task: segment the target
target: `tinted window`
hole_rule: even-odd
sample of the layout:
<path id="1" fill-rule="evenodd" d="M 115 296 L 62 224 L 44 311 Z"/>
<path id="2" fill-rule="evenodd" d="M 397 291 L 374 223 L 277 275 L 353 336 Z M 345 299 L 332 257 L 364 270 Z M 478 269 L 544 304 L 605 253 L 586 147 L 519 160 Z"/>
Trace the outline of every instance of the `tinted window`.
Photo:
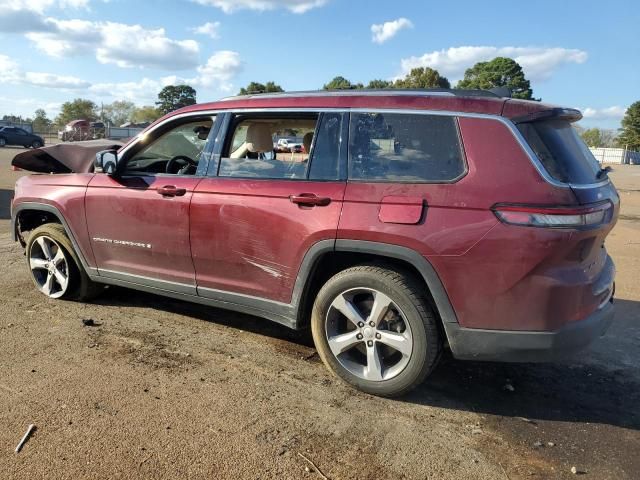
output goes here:
<path id="1" fill-rule="evenodd" d="M 455 117 L 412 114 L 365 113 L 351 115 L 349 150 L 349 179 L 397 182 L 441 182 L 454 180 L 465 172 L 465 166 Z"/>
<path id="2" fill-rule="evenodd" d="M 317 121 L 317 114 L 307 114 L 299 116 L 289 115 L 275 117 L 268 115 L 246 116 L 235 116 L 220 164 L 218 175 L 222 177 L 289 179 L 306 179 Z"/>
<path id="3" fill-rule="evenodd" d="M 518 124 L 518 128 L 548 173 L 554 178 L 562 182 L 577 183 L 594 183 L 600 166 L 589 149 L 569 122 L 562 120 L 548 120 L 536 122 Z"/>

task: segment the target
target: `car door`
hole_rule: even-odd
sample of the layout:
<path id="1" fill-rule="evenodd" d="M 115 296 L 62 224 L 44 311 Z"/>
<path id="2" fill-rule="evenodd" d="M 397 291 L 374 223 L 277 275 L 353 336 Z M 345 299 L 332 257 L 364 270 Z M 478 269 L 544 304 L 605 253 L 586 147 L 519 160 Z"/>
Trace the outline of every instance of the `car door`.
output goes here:
<path id="1" fill-rule="evenodd" d="M 7 145 L 16 145 L 20 143 L 18 136 L 16 132 L 16 128 L 12 127 L 8 127 L 3 130 L 3 136 L 5 137 Z"/>
<path id="2" fill-rule="evenodd" d="M 172 120 L 161 124 L 124 152 L 118 160 L 117 175 L 96 174 L 88 186 L 85 203 L 89 236 L 100 275 L 195 295 L 195 276 L 189 241 L 189 209 L 193 192 L 206 171 L 210 152 L 208 138 L 215 125 L 215 117 L 211 115 L 196 115 Z"/>
<path id="3" fill-rule="evenodd" d="M 334 242 L 346 184 L 345 146 L 341 142 L 343 128 L 347 127 L 346 115 L 339 113 L 298 112 L 294 113 L 262 114 L 248 113 L 227 114 L 210 168 L 210 175 L 199 183 L 193 195 L 191 211 L 191 244 L 199 296 L 219 299 L 220 291 L 252 296 L 277 302 L 291 303 L 293 289 L 303 258 L 310 248 L 324 240 Z M 311 153 L 274 153 L 273 142 L 279 135 L 289 133 L 289 128 L 313 137 Z"/>

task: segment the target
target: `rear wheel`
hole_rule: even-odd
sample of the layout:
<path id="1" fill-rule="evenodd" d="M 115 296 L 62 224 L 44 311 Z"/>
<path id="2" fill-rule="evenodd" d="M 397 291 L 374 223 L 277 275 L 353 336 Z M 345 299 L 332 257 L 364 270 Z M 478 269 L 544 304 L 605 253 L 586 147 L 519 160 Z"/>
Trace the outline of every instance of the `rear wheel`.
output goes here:
<path id="1" fill-rule="evenodd" d="M 5 147 L 6 145 L 6 139 L 0 137 L 0 147 Z"/>
<path id="2" fill-rule="evenodd" d="M 368 393 L 383 396 L 397 396 L 406 393 L 423 381 L 436 365 L 441 353 L 442 344 L 436 318 L 425 297 L 425 287 L 408 274 L 381 266 L 365 265 L 344 270 L 330 279 L 320 291 L 314 304 L 311 323 L 314 342 L 325 365 L 335 374 L 353 386 Z"/>
<path id="3" fill-rule="evenodd" d="M 48 297 L 56 299 L 88 300 L 96 296 L 102 290 L 101 286 L 91 281 L 84 270 L 62 225 L 52 223 L 42 225 L 34 230 L 29 237 L 26 247 L 26 255 L 31 277 L 37 289 Z"/>

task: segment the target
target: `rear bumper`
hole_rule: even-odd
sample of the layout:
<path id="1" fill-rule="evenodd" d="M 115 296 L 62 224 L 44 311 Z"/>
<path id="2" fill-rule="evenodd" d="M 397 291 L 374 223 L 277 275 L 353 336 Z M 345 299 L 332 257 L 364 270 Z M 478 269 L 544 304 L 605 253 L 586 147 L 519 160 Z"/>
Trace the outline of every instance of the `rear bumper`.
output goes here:
<path id="1" fill-rule="evenodd" d="M 457 324 L 444 324 L 450 347 L 455 358 L 465 360 L 499 361 L 510 362 L 543 362 L 561 359 L 583 349 L 596 339 L 604 334 L 612 322 L 614 314 L 614 307 L 612 302 L 608 302 L 603 306 L 584 320 L 570 323 L 555 331 L 517 331 L 474 329 L 461 327 Z"/>

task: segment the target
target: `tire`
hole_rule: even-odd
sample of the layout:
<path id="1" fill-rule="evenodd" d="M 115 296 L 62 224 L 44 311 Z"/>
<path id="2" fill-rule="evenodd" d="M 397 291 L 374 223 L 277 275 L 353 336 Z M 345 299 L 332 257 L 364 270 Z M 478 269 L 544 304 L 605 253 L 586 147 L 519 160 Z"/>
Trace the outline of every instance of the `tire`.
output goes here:
<path id="1" fill-rule="evenodd" d="M 350 268 L 340 272 L 328 280 L 318 293 L 313 306 L 311 322 L 312 333 L 315 345 L 321 358 L 330 371 L 352 386 L 367 393 L 387 397 L 402 396 L 417 386 L 431 373 L 437 364 L 442 352 L 442 341 L 437 319 L 425 296 L 425 286 L 410 274 L 381 265 L 363 265 Z"/>
<path id="2" fill-rule="evenodd" d="M 0 138 L 0 147 L 5 147 L 6 145 L 6 139 L 4 138 Z"/>
<path id="3" fill-rule="evenodd" d="M 36 140 L 32 142 L 31 147 L 34 149 L 41 148 L 43 146 L 41 142 L 38 140 Z"/>
<path id="4" fill-rule="evenodd" d="M 103 286 L 90 280 L 81 263 L 63 226 L 55 223 L 43 224 L 31 232 L 26 245 L 26 255 L 27 263 L 33 283 L 39 291 L 50 298 L 80 301 L 86 301 L 95 297 L 103 290 Z"/>

